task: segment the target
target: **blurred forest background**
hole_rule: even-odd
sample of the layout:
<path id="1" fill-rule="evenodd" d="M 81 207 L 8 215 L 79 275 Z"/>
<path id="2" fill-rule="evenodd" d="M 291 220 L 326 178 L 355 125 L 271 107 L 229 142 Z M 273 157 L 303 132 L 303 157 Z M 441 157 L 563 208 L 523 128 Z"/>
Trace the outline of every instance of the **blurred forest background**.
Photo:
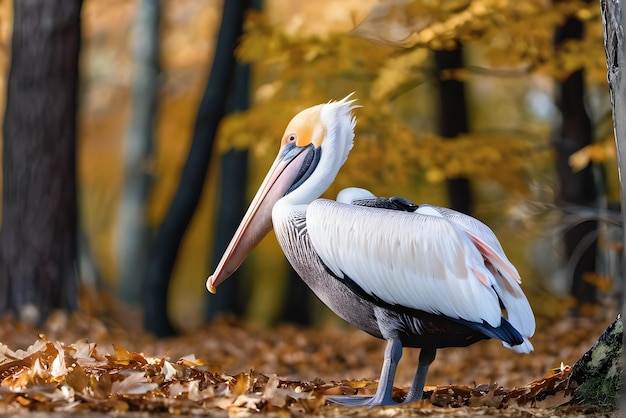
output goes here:
<path id="1" fill-rule="evenodd" d="M 229 311 L 267 325 L 280 321 L 321 324 L 336 320 L 293 275 L 272 235 L 265 239 L 237 275 L 210 297 L 204 285 L 276 153 L 281 133 L 292 116 L 305 107 L 341 98 L 354 90 L 358 102 L 355 147 L 327 196 L 332 198 L 345 186 L 367 187 L 379 196 L 403 196 L 417 203 L 432 203 L 468 212 L 492 226 L 523 278 L 523 287 L 537 315 L 556 316 L 568 313 L 587 316 L 618 299 L 622 287 L 619 193 L 600 13 L 597 2 L 573 1 L 449 0 L 344 0 L 228 2 L 213 0 L 84 0 L 80 14 L 82 41 L 80 46 L 77 143 L 78 231 L 78 275 L 85 288 L 113 292 L 132 306 L 150 305 L 168 316 L 150 316 L 153 321 L 171 321 L 171 327 L 146 323 L 158 334 L 196 330 L 220 312 Z M 166 258 L 176 259 L 163 303 L 145 299 L 162 297 L 148 275 L 156 241 L 175 242 L 160 234 L 175 195 L 199 183 L 202 195 L 179 248 L 172 245 Z M 7 92 L 14 10 L 12 1 L 0 0 L 1 69 L 0 98 Z M 225 5 L 249 6 L 236 51 L 218 43 Z M 199 153 L 189 152 L 194 135 L 212 151 L 204 184 L 202 177 L 180 182 L 186 163 Z M 202 104 L 220 98 L 226 105 L 215 142 L 202 129 Z M 211 90 L 209 78 L 235 54 L 239 69 L 231 71 L 237 88 Z M 218 116 L 221 111 L 208 105 L 203 110 Z"/>

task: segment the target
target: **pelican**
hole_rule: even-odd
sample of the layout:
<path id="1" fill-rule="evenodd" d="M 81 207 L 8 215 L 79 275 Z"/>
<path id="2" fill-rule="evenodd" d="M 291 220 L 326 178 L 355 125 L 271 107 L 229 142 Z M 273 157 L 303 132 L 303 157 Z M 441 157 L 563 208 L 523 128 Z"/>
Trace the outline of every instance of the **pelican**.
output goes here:
<path id="1" fill-rule="evenodd" d="M 421 348 L 414 381 L 403 403 L 421 400 L 428 370 L 438 348 L 467 346 L 483 339 L 495 338 L 516 352 L 527 353 L 534 349 L 528 339 L 534 334 L 535 320 L 530 306 L 520 287 L 521 280 L 517 271 L 507 258 L 494 233 L 482 222 L 453 210 L 430 205 L 417 205 L 404 198 L 377 198 L 367 190 L 356 188 L 342 190 L 335 201 L 319 198 L 331 184 L 352 149 L 356 119 L 352 113 L 355 101 L 348 95 L 344 99 L 308 108 L 296 115 L 287 126 L 276 158 L 214 272 L 207 280 L 207 287 L 211 293 L 238 268 L 249 253 L 272 228 L 288 261 L 315 294 L 341 318 L 373 336 L 387 341 L 379 383 L 374 396 L 334 396 L 330 401 L 346 405 L 391 405 L 395 372 L 404 347 Z"/>

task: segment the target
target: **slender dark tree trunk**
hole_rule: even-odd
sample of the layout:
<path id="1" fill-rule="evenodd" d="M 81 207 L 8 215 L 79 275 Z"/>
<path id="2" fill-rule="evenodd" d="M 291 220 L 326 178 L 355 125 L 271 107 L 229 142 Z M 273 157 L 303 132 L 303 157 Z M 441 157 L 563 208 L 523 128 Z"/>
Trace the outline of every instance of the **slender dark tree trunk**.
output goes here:
<path id="1" fill-rule="evenodd" d="M 613 115 L 615 137 L 617 152 L 618 168 L 620 175 L 620 186 L 623 230 L 626 226 L 626 182 L 623 177 L 626 172 L 626 118 L 626 78 L 622 70 L 626 70 L 626 41 L 625 37 L 626 21 L 626 14 L 622 9 L 621 0 L 600 0 L 604 32 L 608 79 Z M 626 416 L 626 385 L 624 371 L 622 371 L 622 384 L 618 395 L 619 403 L 619 416 Z M 621 318 L 623 322 L 626 318 L 626 281 L 622 281 L 622 295 Z M 623 233 L 624 255 L 623 260 L 626 260 L 626 233 Z M 622 349 L 622 365 L 626 363 L 626 351 Z M 622 347 L 626 346 L 626 337 L 623 337 Z"/>
<path id="2" fill-rule="evenodd" d="M 581 70 L 573 73 L 565 80 L 558 85 L 559 96 L 557 103 L 562 115 L 561 125 L 555 136 L 554 143 L 556 154 L 556 165 L 560 188 L 557 203 L 566 210 L 577 209 L 575 207 L 596 206 L 598 194 L 595 183 L 593 168 L 593 164 L 578 172 L 574 172 L 568 163 L 571 154 L 592 143 L 592 124 L 585 108 L 584 74 Z M 571 294 L 579 303 L 591 303 L 596 301 L 596 287 L 584 279 L 585 273 L 595 271 L 597 245 L 595 240 L 581 254 L 579 245 L 588 234 L 594 234 L 597 229 L 597 221 L 586 221 L 567 229 L 564 238 L 565 249 L 568 260 L 572 257 L 580 257 L 576 261 L 572 279 Z M 581 39 L 583 35 L 583 23 L 575 18 L 570 18 L 556 33 L 555 40 L 556 46 L 568 39 Z"/>
<path id="3" fill-rule="evenodd" d="M 149 168 L 153 153 L 154 135 L 160 82 L 159 43 L 160 0 L 140 0 L 136 14 L 133 35 L 133 84 L 132 111 L 130 123 L 125 139 L 124 154 L 124 162 L 125 180 L 119 213 L 118 242 L 118 262 L 119 280 L 117 294 L 128 304 L 142 304 L 143 281 L 149 249 L 152 238 L 152 229 L 148 224 L 146 214 L 146 205 L 153 180 Z"/>
<path id="4" fill-rule="evenodd" d="M 77 308 L 77 270 L 76 124 L 81 0 L 15 0 L 11 66 L 9 76 L 4 125 L 2 223 L 0 234 L 0 312 L 13 311 L 22 319 L 36 321 L 43 319 L 51 310 L 58 308 L 73 310 Z"/>
<path id="5" fill-rule="evenodd" d="M 232 150 L 225 153 L 221 158 L 220 164 L 219 195 L 215 241 L 212 258 L 212 266 L 216 266 L 227 247 L 245 212 L 248 203 L 246 193 L 248 181 L 248 150 Z M 229 279 L 220 286 L 219 296 L 210 298 L 207 307 L 207 318 L 210 320 L 223 313 L 234 313 L 238 315 L 243 313 L 246 301 L 242 300 L 239 290 L 239 271 L 236 271 Z M 250 107 L 250 65 L 238 64 L 236 78 L 227 110 L 228 113 L 244 111 Z"/>
<path id="6" fill-rule="evenodd" d="M 298 275 L 293 268 L 289 264 L 288 269 L 288 278 L 286 294 L 281 319 L 285 322 L 302 326 L 307 326 L 312 324 L 313 320 L 313 302 L 311 290 Z"/>
<path id="7" fill-rule="evenodd" d="M 199 201 L 212 155 L 213 144 L 219 123 L 225 113 L 228 98 L 235 72 L 236 61 L 234 55 L 234 51 L 242 31 L 244 11 L 250 6 L 250 0 L 224 0 L 222 19 L 214 58 L 208 82 L 198 110 L 191 147 L 181 177 L 180 183 L 163 222 L 157 232 L 149 253 L 145 283 L 145 324 L 147 329 L 159 336 L 172 335 L 174 331 L 167 313 L 167 297 L 170 278 L 176 259 L 181 241 Z"/>
<path id="8" fill-rule="evenodd" d="M 456 79 L 442 79 L 441 76 L 443 71 L 462 68 L 464 64 L 463 50 L 460 46 L 453 50 L 435 51 L 435 57 L 436 69 L 439 80 L 439 133 L 442 137 L 452 139 L 461 134 L 468 132 L 468 120 L 464 82 Z M 473 202 L 469 179 L 462 177 L 447 180 L 448 194 L 451 208 L 466 214 L 471 214 Z"/>
<path id="9" fill-rule="evenodd" d="M 248 169 L 248 150 L 230 150 L 222 156 L 221 161 L 219 186 L 220 194 L 218 211 L 217 215 L 216 238 L 213 254 L 213 266 L 217 265 L 239 224 L 247 207 L 248 202 L 246 196 Z M 301 325 L 307 325 L 311 323 L 311 291 L 289 265 L 289 275 L 286 294 L 281 320 Z M 222 313 L 232 313 L 239 315 L 244 312 L 247 301 L 240 291 L 239 281 L 240 271 L 238 270 L 225 282 L 220 286 L 219 297 L 210 298 L 208 305 L 208 320 Z M 250 105 L 250 65 L 239 65 L 236 81 L 228 109 L 228 113 L 242 111 L 248 109 Z M 252 7 L 256 10 L 262 10 L 262 0 L 252 0 Z"/>

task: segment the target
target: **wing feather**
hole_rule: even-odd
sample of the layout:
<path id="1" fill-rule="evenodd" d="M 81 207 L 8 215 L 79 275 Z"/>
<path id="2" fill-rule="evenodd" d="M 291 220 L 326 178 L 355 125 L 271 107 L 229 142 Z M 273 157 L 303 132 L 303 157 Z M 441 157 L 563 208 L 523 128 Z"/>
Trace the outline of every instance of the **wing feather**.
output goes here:
<path id="1" fill-rule="evenodd" d="M 493 287 L 494 281 L 493 275 L 485 265 L 482 254 L 473 243 L 471 238 L 459 225 L 446 219 L 441 215 L 393 211 L 350 205 L 318 198 L 307 209 L 307 229 L 313 245 L 324 264 L 339 278 L 348 277 L 366 292 L 388 303 L 476 322 L 485 321 L 495 327 L 500 326 L 501 312 L 498 297 Z"/>
<path id="2" fill-rule="evenodd" d="M 493 231 L 486 225 L 480 221 L 472 217 L 451 209 L 430 205 L 420 205 L 417 211 L 423 213 L 426 211 L 432 211 L 438 213 L 445 218 L 453 222 L 463 228 L 470 236 L 475 245 L 479 248 L 481 252 L 505 277 L 509 282 L 521 283 L 520 276 L 515 268 L 506 256 L 503 249 Z M 511 292 L 518 292 L 513 285 L 510 289 Z"/>
<path id="3" fill-rule="evenodd" d="M 458 225 L 469 235 L 473 243 L 483 256 L 496 270 L 492 272 L 494 283 L 494 287 L 507 311 L 508 320 L 523 335 L 529 337 L 533 335 L 535 330 L 535 320 L 530 306 L 520 286 L 521 279 L 516 269 L 506 256 L 503 249 L 494 233 L 487 225 L 472 217 L 453 210 L 432 205 L 420 205 L 418 212 L 438 213 L 445 218 Z"/>

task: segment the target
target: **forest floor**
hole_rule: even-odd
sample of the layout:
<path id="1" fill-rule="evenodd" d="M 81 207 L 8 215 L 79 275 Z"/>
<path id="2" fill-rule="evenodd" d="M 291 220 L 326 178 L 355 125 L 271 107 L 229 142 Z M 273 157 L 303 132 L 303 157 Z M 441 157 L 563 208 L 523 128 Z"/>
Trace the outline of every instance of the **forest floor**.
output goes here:
<path id="1" fill-rule="evenodd" d="M 348 408 L 325 404 L 324 395 L 374 393 L 384 350 L 383 342 L 349 326 L 312 329 L 281 325 L 268 329 L 225 317 L 199 331 L 178 337 L 158 340 L 142 331 L 140 316 L 123 308 L 107 309 L 104 304 L 99 313 L 54 313 L 42 328 L 16 323 L 9 318 L 0 319 L 0 413 L 34 416 L 106 416 L 112 413 L 132 417 L 158 413 L 170 416 L 336 416 L 416 416 L 450 417 L 465 416 L 542 417 L 565 416 L 618 416 L 618 412 L 606 413 L 601 405 L 579 406 L 568 387 L 571 366 L 592 346 L 607 326 L 615 320 L 616 309 L 602 309 L 586 317 L 537 317 L 537 332 L 531 340 L 536 351 L 526 356 L 505 348 L 498 341 L 483 341 L 466 348 L 441 349 L 429 372 L 424 401 L 404 406 L 371 408 Z M 394 393 L 399 401 L 405 395 L 414 373 L 419 349 L 406 349 L 398 370 Z"/>

